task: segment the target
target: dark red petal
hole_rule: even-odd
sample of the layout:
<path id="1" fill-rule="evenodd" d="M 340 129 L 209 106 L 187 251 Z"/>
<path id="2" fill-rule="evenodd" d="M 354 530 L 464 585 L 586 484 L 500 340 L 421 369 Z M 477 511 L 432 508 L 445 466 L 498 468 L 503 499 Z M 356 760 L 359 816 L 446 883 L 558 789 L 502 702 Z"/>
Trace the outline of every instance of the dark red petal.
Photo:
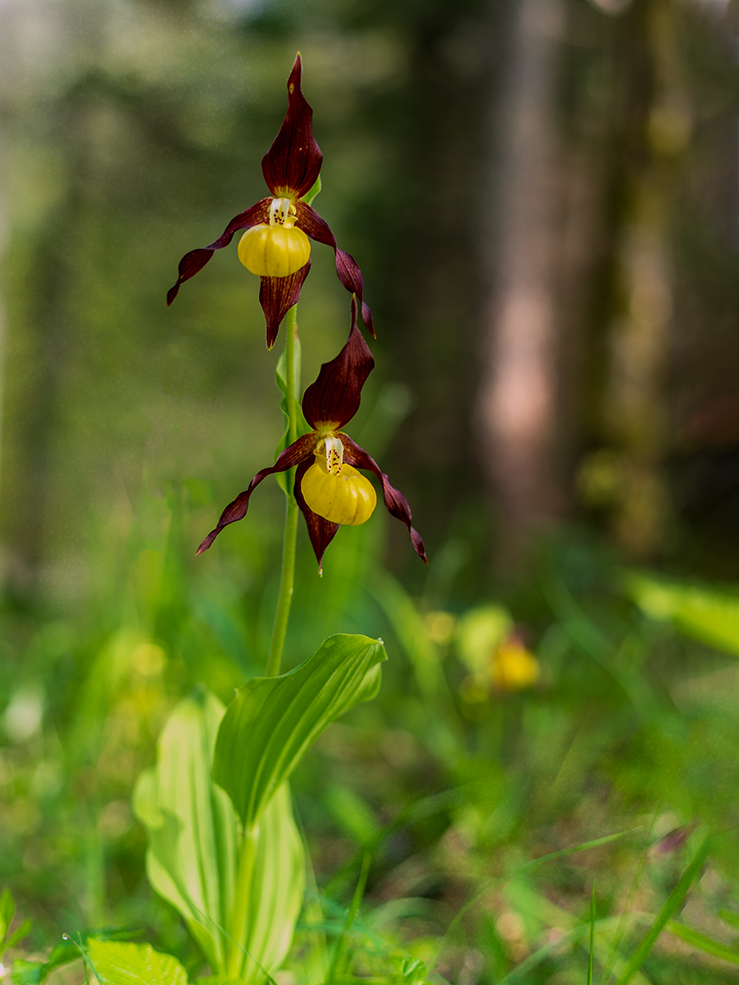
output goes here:
<path id="1" fill-rule="evenodd" d="M 235 500 L 226 507 L 220 517 L 217 525 L 200 544 L 196 553 L 198 555 L 207 550 L 224 527 L 229 524 L 244 518 L 248 510 L 250 496 L 255 488 L 269 475 L 279 472 L 283 472 L 310 458 L 317 442 L 315 433 L 310 433 L 300 437 L 279 455 L 274 466 L 260 470 L 252 479 L 247 489 L 238 495 Z"/>
<path id="2" fill-rule="evenodd" d="M 302 62 L 298 53 L 287 84 L 289 97 L 287 112 L 281 127 L 270 149 L 262 160 L 262 169 L 265 180 L 273 195 L 278 197 L 287 194 L 298 199 L 306 194 L 314 184 L 321 170 L 322 154 L 313 136 L 312 125 L 312 110 L 302 94 L 301 85 Z"/>
<path id="3" fill-rule="evenodd" d="M 399 491 L 390 485 L 387 475 L 383 473 L 372 457 L 343 432 L 339 436 L 344 447 L 344 462 L 355 467 L 372 471 L 382 483 L 384 500 L 387 510 L 395 517 L 405 523 L 409 531 L 414 549 L 424 562 L 428 564 L 422 537 L 412 526 L 412 515 L 410 506 L 405 496 Z"/>
<path id="4" fill-rule="evenodd" d="M 311 259 L 295 273 L 285 277 L 262 277 L 259 298 L 260 303 L 265 314 L 267 335 L 267 348 L 271 350 L 275 343 L 278 334 L 279 326 L 290 308 L 298 301 L 303 284 L 310 270 Z"/>
<path id="5" fill-rule="evenodd" d="M 295 480 L 294 493 L 296 501 L 304 516 L 312 546 L 317 559 L 320 573 L 322 572 L 322 559 L 326 549 L 334 537 L 339 528 L 339 524 L 327 520 L 314 513 L 308 506 L 303 497 L 301 485 L 305 473 L 312 463 L 304 460 L 298 467 Z"/>
<path id="6" fill-rule="evenodd" d="M 302 403 L 305 418 L 313 428 L 329 428 L 334 431 L 344 426 L 356 413 L 360 405 L 362 388 L 375 364 L 371 353 L 357 325 L 357 311 L 356 300 L 352 298 L 352 323 L 348 340 L 337 357 L 322 366 L 317 379 L 306 389 Z"/>
<path id="7" fill-rule="evenodd" d="M 338 248 L 335 238 L 328 225 L 318 214 L 314 209 L 303 202 L 296 202 L 296 225 L 304 231 L 309 237 L 334 249 L 337 274 L 342 285 L 351 293 L 356 295 L 361 306 L 362 320 L 370 334 L 375 337 L 372 315 L 368 305 L 363 300 L 363 291 L 364 287 L 362 273 L 356 262 L 350 254 Z"/>
<path id="8" fill-rule="evenodd" d="M 371 311 L 369 307 L 363 300 L 363 277 L 360 269 L 353 257 L 344 250 L 336 249 L 336 270 L 340 281 L 345 288 L 356 295 L 361 305 L 361 315 L 363 323 L 372 336 L 376 338 Z"/>
<path id="9" fill-rule="evenodd" d="M 344 287 L 350 292 L 355 294 L 361 299 L 364 285 L 361 271 L 351 255 L 342 250 L 337 249 L 336 256 L 336 264 L 337 274 Z"/>
<path id="10" fill-rule="evenodd" d="M 215 250 L 228 246 L 237 231 L 252 227 L 260 223 L 268 221 L 271 198 L 261 200 L 249 209 L 233 218 L 219 238 L 207 247 L 191 251 L 182 258 L 179 264 L 177 281 L 167 294 L 167 306 L 171 305 L 178 293 L 180 285 L 200 271 L 210 260 Z"/>
<path id="11" fill-rule="evenodd" d="M 335 238 L 326 222 L 312 207 L 303 202 L 296 202 L 296 225 L 300 228 L 312 239 L 336 250 L 337 246 Z"/>

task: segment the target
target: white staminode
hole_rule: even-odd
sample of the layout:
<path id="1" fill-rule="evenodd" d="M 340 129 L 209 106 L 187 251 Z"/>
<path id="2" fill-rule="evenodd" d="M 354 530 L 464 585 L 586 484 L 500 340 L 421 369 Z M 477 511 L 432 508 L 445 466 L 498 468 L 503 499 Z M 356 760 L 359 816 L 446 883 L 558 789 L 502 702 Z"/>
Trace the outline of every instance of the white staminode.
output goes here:
<path id="1" fill-rule="evenodd" d="M 274 198 L 270 204 L 269 215 L 269 226 L 282 225 L 292 226 L 292 218 L 296 213 L 295 205 L 287 198 Z"/>
<path id="2" fill-rule="evenodd" d="M 325 453 L 326 459 L 326 467 L 328 472 L 335 475 L 340 471 L 343 464 L 343 445 L 341 439 L 335 436 L 324 438 L 323 450 L 319 444 L 317 451 Z"/>

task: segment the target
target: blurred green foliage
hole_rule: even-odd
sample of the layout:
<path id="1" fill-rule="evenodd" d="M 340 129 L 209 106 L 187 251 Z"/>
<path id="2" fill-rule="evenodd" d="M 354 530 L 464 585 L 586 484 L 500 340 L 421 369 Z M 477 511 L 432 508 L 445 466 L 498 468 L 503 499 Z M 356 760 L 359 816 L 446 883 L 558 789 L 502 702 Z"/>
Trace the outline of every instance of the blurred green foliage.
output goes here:
<path id="1" fill-rule="evenodd" d="M 535 689 L 506 693 L 465 689 L 473 614 L 430 592 L 413 602 L 381 566 L 366 527 L 343 531 L 331 547 L 322 581 L 316 578 L 313 562 L 298 583 L 296 617 L 285 652 L 291 663 L 304 658 L 326 628 L 355 629 L 358 622 L 384 638 L 390 658 L 379 697 L 328 729 L 293 779 L 296 802 L 313 858 L 329 935 L 332 908 L 348 898 L 363 854 L 371 853 L 367 898 L 349 939 L 355 968 L 385 968 L 390 947 L 430 964 L 447 929 L 439 969 L 450 980 L 471 963 L 481 976 L 501 976 L 546 947 L 529 972 L 542 982 L 569 967 L 576 981 L 588 957 L 574 928 L 586 917 L 593 877 L 598 883 L 596 967 L 604 965 L 617 929 L 619 967 L 645 930 L 644 918 L 619 919 L 619 913 L 656 913 L 687 862 L 696 823 L 722 834 L 735 827 L 737 776 L 736 658 L 707 648 L 644 616 L 622 596 L 620 570 L 575 535 L 542 553 L 535 582 L 505 594 L 505 604 L 539 660 L 543 675 Z M 132 817 L 129 796 L 138 772 L 151 763 L 156 736 L 176 697 L 201 678 L 227 698 L 232 687 L 253 671 L 246 643 L 275 594 L 275 583 L 252 581 L 235 590 L 229 572 L 239 569 L 240 544 L 217 548 L 218 571 L 194 579 L 187 553 L 172 550 L 175 511 L 158 546 L 141 547 L 132 567 L 148 577 L 129 586 L 115 623 L 111 602 L 107 630 L 59 622 L 43 625 L 27 651 L 36 685 L 10 686 L 2 753 L 2 873 L 34 920 L 30 947 L 43 951 L 59 934 L 109 924 L 141 927 L 156 946 L 177 955 L 193 978 L 199 973 L 198 957 L 171 912 L 152 896 L 143 876 L 144 833 Z M 737 840 L 730 834 L 717 843 L 680 919 L 696 932 L 732 948 L 731 932 L 716 930 L 716 911 L 736 906 Z M 666 934 L 646 964 L 651 981 L 667 981 L 685 962 Z M 713 981 L 694 946 L 684 981 Z M 583 842 L 587 849 L 530 868 L 530 860 Z M 161 574 L 169 550 L 179 592 Z M 493 663 L 494 646 L 476 656 L 478 669 Z M 249 537 L 267 538 L 262 524 L 243 525 Z M 325 606 L 310 601 L 314 585 L 326 590 Z"/>

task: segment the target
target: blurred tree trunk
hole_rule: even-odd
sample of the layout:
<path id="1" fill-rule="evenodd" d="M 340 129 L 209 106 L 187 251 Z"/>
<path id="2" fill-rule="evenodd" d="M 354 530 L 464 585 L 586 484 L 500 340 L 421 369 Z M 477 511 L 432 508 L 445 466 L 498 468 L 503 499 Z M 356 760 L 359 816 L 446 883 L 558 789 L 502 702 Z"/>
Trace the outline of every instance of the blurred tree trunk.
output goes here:
<path id="1" fill-rule="evenodd" d="M 675 7 L 671 0 L 634 0 L 617 24 L 614 95 L 608 158 L 612 164 L 606 190 L 607 215 L 606 242 L 600 272 L 594 283 L 583 409 L 584 432 L 591 449 L 581 468 L 580 483 L 586 502 L 604 509 L 618 544 L 634 557 L 650 557 L 662 546 L 670 511 L 663 467 L 667 441 L 666 374 L 670 336 L 672 287 L 668 237 L 668 207 L 672 160 L 688 146 L 689 122 L 680 83 L 675 38 Z"/>
<path id="2" fill-rule="evenodd" d="M 73 98 L 56 106 L 59 117 L 65 121 L 64 163 L 68 166 L 66 187 L 60 202 L 33 243 L 24 275 L 25 294 L 15 299 L 13 329 L 8 339 L 14 370 L 7 387 L 7 397 L 14 414 L 8 418 L 5 439 L 6 452 L 2 494 L 5 515 L 3 538 L 11 553 L 11 577 L 20 585 L 31 584 L 42 575 L 49 522 L 52 518 L 54 442 L 59 415 L 59 394 L 66 367 L 71 335 L 69 312 L 69 285 L 74 281 L 73 248 L 82 210 L 83 190 L 87 173 L 81 151 L 82 141 L 77 142 L 81 106 Z"/>
<path id="3" fill-rule="evenodd" d="M 81 235 L 89 176 L 89 107 L 82 87 L 72 85 L 47 109 L 35 103 L 33 66 L 23 64 L 29 53 L 21 51 L 9 64 L 22 81 L 14 95 L 8 87 L 11 126 L 18 127 L 23 116 L 33 119 L 33 126 L 45 130 L 58 155 L 61 191 L 58 203 L 45 216 L 24 245 L 23 256 L 22 288 L 13 292 L 7 342 L 8 359 L 13 368 L 2 393 L 9 411 L 3 429 L 3 540 L 8 549 L 7 574 L 17 588 L 30 586 L 44 576 L 43 565 L 48 562 L 49 531 L 54 524 L 56 442 L 60 425 L 60 397 L 74 335 L 71 301 L 75 276 L 76 249 Z M 51 24 L 66 51 L 92 51 L 97 43 L 97 29 L 103 10 L 94 11 L 85 0 L 70 1 L 55 12 Z M 12 10 L 19 39 L 25 30 L 31 34 L 40 12 L 19 4 Z"/>
<path id="4" fill-rule="evenodd" d="M 3 436 L 5 365 L 6 310 L 4 297 L 0 293 L 0 497 L 2 490 L 3 468 L 4 463 L 2 453 L 3 444 L 2 440 Z M 6 236 L 7 226 L 4 189 L 0 183 L 0 268 L 4 257 L 7 240 Z"/>
<path id="5" fill-rule="evenodd" d="M 604 63 L 608 87 L 604 114 L 594 122 L 607 168 L 568 174 L 578 155 L 565 154 L 555 130 L 559 101 L 556 95 L 566 5 L 560 0 L 518 0 L 510 6 L 507 67 L 499 87 L 484 180 L 483 268 L 486 274 L 482 332 L 482 360 L 477 410 L 482 460 L 500 519 L 496 556 L 505 564 L 520 562 L 533 533 L 568 510 L 574 489 L 566 484 L 571 466 L 564 442 L 568 402 L 580 405 L 574 421 L 584 454 L 578 478 L 585 504 L 603 515 L 618 544 L 635 557 L 649 557 L 662 545 L 670 514 L 663 467 L 667 443 L 666 376 L 671 334 L 672 285 L 668 205 L 674 161 L 689 143 L 689 121 L 683 93 L 676 37 L 677 6 L 670 0 L 633 0 L 620 15 L 601 22 L 603 37 L 612 42 Z M 594 187 L 603 221 L 589 230 L 587 217 L 575 217 L 599 261 L 589 268 L 567 255 L 564 230 L 572 217 L 559 214 L 574 180 Z M 568 326 L 585 323 L 578 343 Z M 567 282 L 571 297 L 562 293 L 561 284 Z M 572 282 L 578 263 L 580 283 Z M 571 358 L 578 345 L 583 356 Z"/>
<path id="6" fill-rule="evenodd" d="M 519 561 L 533 528 L 560 513 L 562 486 L 554 451 L 557 422 L 557 344 L 554 319 L 553 276 L 555 181 L 553 132 L 557 70 L 557 37 L 564 11 L 562 0 L 518 0 L 510 6 L 507 68 L 500 84 L 483 182 L 484 215 L 483 266 L 485 273 L 482 331 L 483 350 L 477 409 L 482 461 L 501 516 L 497 553 L 505 563 Z"/>

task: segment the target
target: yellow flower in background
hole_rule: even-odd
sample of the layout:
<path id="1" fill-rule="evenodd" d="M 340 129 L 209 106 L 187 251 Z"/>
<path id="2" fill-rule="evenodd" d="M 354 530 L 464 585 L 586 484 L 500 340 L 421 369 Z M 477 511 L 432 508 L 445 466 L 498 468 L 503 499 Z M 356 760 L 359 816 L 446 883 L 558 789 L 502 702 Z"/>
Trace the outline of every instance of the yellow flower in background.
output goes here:
<path id="1" fill-rule="evenodd" d="M 455 637 L 456 648 L 461 661 L 471 673 L 462 681 L 460 689 L 463 700 L 471 705 L 488 703 L 491 690 L 499 693 L 512 692 L 532 687 L 540 680 L 540 664 L 532 652 L 526 647 L 509 611 L 503 606 L 490 604 L 469 611 L 458 619 Z"/>
<path id="2" fill-rule="evenodd" d="M 514 691 L 530 688 L 538 682 L 540 675 L 540 666 L 538 661 L 531 651 L 526 648 L 518 634 L 514 631 L 508 636 L 494 652 L 490 666 L 490 674 L 493 685 L 499 691 Z"/>
<path id="3" fill-rule="evenodd" d="M 514 623 L 510 612 L 503 605 L 487 604 L 467 611 L 457 621 L 455 643 L 460 660 L 476 678 L 487 678 L 491 658 L 493 653 L 507 638 L 514 631 Z"/>

